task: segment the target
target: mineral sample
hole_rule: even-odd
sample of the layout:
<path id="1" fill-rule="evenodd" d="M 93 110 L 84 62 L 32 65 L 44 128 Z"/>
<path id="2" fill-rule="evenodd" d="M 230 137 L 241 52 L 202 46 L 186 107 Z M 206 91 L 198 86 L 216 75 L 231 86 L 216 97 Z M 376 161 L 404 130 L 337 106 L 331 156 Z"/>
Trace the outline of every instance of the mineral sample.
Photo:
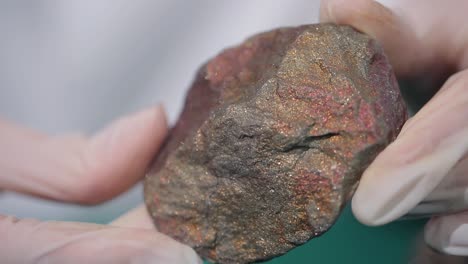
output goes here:
<path id="1" fill-rule="evenodd" d="M 221 263 L 244 263 L 268 259 L 282 254 L 327 231 L 333 224 L 352 195 L 363 171 L 381 150 L 395 138 L 406 118 L 406 110 L 390 65 L 380 46 L 372 39 L 348 27 L 329 24 L 320 24 L 288 28 L 282 28 L 253 36 L 240 45 L 223 51 L 200 69 L 188 94 L 184 110 L 145 180 L 145 201 L 158 230 L 192 247 L 204 258 Z"/>

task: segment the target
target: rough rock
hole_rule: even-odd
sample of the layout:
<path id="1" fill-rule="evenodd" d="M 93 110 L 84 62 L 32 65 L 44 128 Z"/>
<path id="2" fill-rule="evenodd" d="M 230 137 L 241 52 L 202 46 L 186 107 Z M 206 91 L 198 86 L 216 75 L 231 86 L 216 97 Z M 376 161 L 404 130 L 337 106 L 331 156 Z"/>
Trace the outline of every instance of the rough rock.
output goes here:
<path id="1" fill-rule="evenodd" d="M 352 195 L 363 171 L 382 149 L 395 138 L 406 119 L 406 109 L 392 70 L 380 46 L 373 39 L 348 27 L 329 24 L 318 24 L 289 28 L 282 28 L 253 36 L 240 45 L 224 51 L 201 67 L 188 94 L 183 112 L 145 180 L 145 201 L 158 230 L 192 247 L 204 258 L 221 263 L 244 263 L 268 259 L 282 254 L 314 237 L 321 235 L 331 227 Z"/>

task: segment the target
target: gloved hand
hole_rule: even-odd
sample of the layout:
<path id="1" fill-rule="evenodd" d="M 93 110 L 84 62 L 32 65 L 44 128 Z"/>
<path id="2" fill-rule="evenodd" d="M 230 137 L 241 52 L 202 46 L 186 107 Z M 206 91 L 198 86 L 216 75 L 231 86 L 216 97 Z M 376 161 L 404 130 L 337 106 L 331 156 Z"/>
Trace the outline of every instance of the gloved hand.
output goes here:
<path id="1" fill-rule="evenodd" d="M 120 119 L 93 137 L 87 138 L 77 135 L 49 137 L 12 124 L 5 120 L 0 120 L 0 189 L 11 190 L 60 201 L 84 204 L 93 204 L 110 199 L 127 189 L 141 178 L 167 133 L 167 127 L 163 110 L 160 106 Z M 43 222 L 27 219 L 19 219 L 8 216 L 0 216 L 0 249 L 1 263 L 68 263 L 198 263 L 202 263 L 193 250 L 157 232 L 146 212 L 146 208 L 141 207 L 109 225 L 65 222 Z"/>
<path id="2" fill-rule="evenodd" d="M 455 202 L 467 204 L 468 196 L 468 26 L 468 1 L 462 0 L 440 1 L 436 0 L 382 1 L 385 5 L 369 0 L 330 0 L 321 2 L 321 20 L 341 24 L 347 24 L 374 37 L 381 42 L 399 79 L 425 80 L 417 89 L 428 89 L 438 83 L 434 82 L 445 74 L 452 74 L 432 99 L 406 123 L 397 139 L 380 154 L 365 172 L 352 201 L 352 209 L 358 220 L 367 225 L 381 225 L 400 218 L 421 203 L 427 203 L 437 212 L 437 206 L 451 206 L 443 201 L 454 198 L 462 199 Z M 425 231 L 425 241 L 433 247 L 448 254 L 468 255 L 468 212 L 432 218 L 427 225 Z"/>

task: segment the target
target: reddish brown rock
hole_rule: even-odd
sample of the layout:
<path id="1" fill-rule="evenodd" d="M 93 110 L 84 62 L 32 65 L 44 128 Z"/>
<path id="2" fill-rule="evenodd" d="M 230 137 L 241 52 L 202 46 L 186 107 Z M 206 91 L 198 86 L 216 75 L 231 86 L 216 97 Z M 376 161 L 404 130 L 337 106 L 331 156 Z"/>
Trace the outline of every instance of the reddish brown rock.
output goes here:
<path id="1" fill-rule="evenodd" d="M 406 110 L 391 68 L 380 46 L 373 40 L 349 27 L 324 24 L 279 29 L 257 35 L 238 46 L 225 50 L 201 68 L 188 94 L 185 107 L 164 148 L 145 180 L 145 201 L 159 231 L 191 246 L 203 257 L 221 263 L 243 263 L 267 259 L 280 255 L 312 238 L 320 235 L 330 228 L 353 193 L 363 171 L 381 150 L 395 138 L 406 118 Z"/>

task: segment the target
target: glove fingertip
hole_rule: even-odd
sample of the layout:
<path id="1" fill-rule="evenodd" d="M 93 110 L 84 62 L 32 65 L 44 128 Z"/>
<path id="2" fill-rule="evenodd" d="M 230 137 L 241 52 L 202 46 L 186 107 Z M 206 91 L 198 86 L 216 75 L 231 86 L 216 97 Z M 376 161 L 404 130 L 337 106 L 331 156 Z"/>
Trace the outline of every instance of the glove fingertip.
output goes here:
<path id="1" fill-rule="evenodd" d="M 424 236 L 426 243 L 434 249 L 449 255 L 468 256 L 468 213 L 465 212 L 461 214 L 432 218 L 427 224 L 425 228 Z"/>

